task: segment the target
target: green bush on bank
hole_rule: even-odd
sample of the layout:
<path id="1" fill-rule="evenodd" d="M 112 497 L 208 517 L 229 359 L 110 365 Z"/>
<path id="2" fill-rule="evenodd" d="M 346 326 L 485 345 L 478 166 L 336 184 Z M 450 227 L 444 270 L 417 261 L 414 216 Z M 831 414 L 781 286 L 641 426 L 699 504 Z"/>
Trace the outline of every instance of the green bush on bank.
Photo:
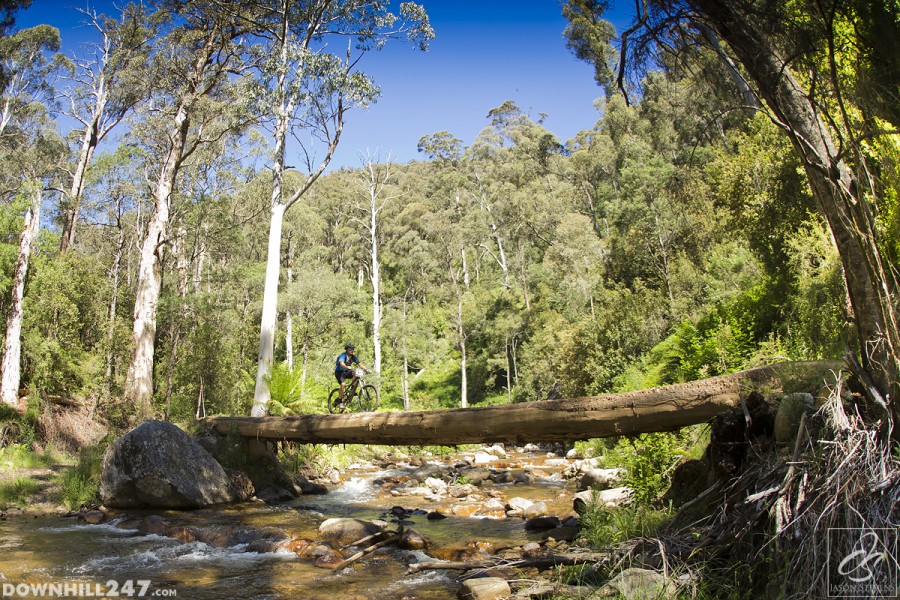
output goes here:
<path id="1" fill-rule="evenodd" d="M 99 489 L 102 459 L 105 447 L 99 446 L 83 448 L 80 453 L 78 463 L 73 467 L 67 470 L 59 477 L 60 489 L 60 502 L 72 511 L 86 505 L 100 502 Z"/>

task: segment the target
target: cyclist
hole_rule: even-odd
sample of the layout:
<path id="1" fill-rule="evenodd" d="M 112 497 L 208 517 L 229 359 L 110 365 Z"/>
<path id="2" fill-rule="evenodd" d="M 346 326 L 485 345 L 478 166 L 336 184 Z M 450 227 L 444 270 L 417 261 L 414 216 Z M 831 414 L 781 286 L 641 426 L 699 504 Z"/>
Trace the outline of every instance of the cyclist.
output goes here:
<path id="1" fill-rule="evenodd" d="M 343 403 L 345 387 L 345 381 L 355 377 L 353 364 L 358 366 L 368 373 L 369 372 L 360 362 L 358 358 L 355 354 L 355 345 L 349 343 L 344 346 L 345 351 L 337 357 L 335 371 L 335 376 L 340 386 L 339 397 Z"/>

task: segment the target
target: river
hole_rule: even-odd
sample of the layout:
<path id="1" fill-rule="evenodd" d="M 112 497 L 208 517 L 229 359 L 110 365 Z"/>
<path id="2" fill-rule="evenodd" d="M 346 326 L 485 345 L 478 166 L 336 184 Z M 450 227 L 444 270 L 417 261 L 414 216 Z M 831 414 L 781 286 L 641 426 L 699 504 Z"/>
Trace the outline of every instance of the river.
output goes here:
<path id="1" fill-rule="evenodd" d="M 541 452 L 518 452 L 483 466 L 508 484 L 488 481 L 463 498 L 397 492 L 417 467 L 402 463 L 381 470 L 368 463 L 355 465 L 342 474 L 343 481 L 324 495 L 304 496 L 285 504 L 271 505 L 255 502 L 191 511 L 133 511 L 112 513 L 108 522 L 92 526 L 64 516 L 16 517 L 0 522 L 0 584 L 5 592 L 24 592 L 29 584 L 81 585 L 81 594 L 118 591 L 120 596 L 173 597 L 199 600 L 236 598 L 260 599 L 405 599 L 439 600 L 456 598 L 459 571 L 429 570 L 409 576 L 406 568 L 412 563 L 480 552 L 493 552 L 542 540 L 544 533 L 526 531 L 524 518 L 504 516 L 503 505 L 514 496 L 548 503 L 547 513 L 564 519 L 571 511 L 575 486 L 560 475 L 571 461 Z M 252 552 L 234 531 L 256 530 L 273 531 L 289 539 L 316 540 L 320 523 L 331 517 L 351 517 L 367 521 L 390 520 L 392 507 L 405 508 L 414 529 L 430 540 L 427 552 L 383 548 L 338 571 L 318 567 L 285 547 L 273 552 Z M 171 524 L 211 532 L 221 531 L 224 544 L 211 544 L 140 532 L 140 521 L 153 513 Z M 449 456 L 429 461 L 446 466 L 472 458 L 472 454 Z M 426 513 L 439 511 L 448 517 L 430 521 Z"/>

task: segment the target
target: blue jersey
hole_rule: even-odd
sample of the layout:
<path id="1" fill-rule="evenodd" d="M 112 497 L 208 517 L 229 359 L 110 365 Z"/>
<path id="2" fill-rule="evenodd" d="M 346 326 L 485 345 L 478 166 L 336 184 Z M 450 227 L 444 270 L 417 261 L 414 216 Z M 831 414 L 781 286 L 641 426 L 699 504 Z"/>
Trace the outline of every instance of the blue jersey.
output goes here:
<path id="1" fill-rule="evenodd" d="M 348 355 L 345 351 L 337 358 L 336 362 L 335 371 L 341 371 L 345 369 L 341 365 L 341 361 L 345 364 L 354 364 L 358 365 L 359 361 L 358 357 L 354 355 Z"/>

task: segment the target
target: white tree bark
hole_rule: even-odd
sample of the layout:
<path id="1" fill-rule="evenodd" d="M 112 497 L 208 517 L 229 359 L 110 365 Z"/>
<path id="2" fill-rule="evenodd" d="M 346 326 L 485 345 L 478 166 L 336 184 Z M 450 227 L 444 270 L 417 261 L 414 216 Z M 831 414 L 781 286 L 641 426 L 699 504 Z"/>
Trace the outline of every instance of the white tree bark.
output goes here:
<path id="1" fill-rule="evenodd" d="M 31 250 L 39 229 L 41 203 L 43 191 L 39 185 L 35 185 L 32 195 L 32 204 L 26 212 L 23 231 L 20 237 L 17 262 L 12 285 L 12 294 L 7 322 L 0 387 L 0 399 L 10 407 L 18 408 L 18 393 L 21 375 L 20 367 L 21 359 L 21 331 L 22 327 L 24 290 Z"/>
<path id="2" fill-rule="evenodd" d="M 290 310 L 287 310 L 285 317 L 285 341 L 286 359 L 288 370 L 289 372 L 293 372 L 294 361 L 293 342 L 293 336 L 292 331 L 293 327 L 292 318 L 292 314 Z M 287 268 L 287 273 L 286 282 L 289 287 L 292 282 L 293 276 L 292 278 L 293 271 L 290 265 Z"/>
<path id="3" fill-rule="evenodd" d="M 374 159 L 370 157 L 365 160 L 365 178 L 363 183 L 367 197 L 366 205 L 357 204 L 357 208 L 365 214 L 366 219 L 354 218 L 356 222 L 360 223 L 366 230 L 369 236 L 372 291 L 373 321 L 373 343 L 374 349 L 373 370 L 380 375 L 382 367 L 382 353 L 381 332 L 383 312 L 381 289 L 378 235 L 379 215 L 389 201 L 399 196 L 399 194 L 385 195 L 384 190 L 391 176 L 390 163 L 390 156 L 383 164 Z"/>
<path id="4" fill-rule="evenodd" d="M 262 314 L 257 376 L 251 416 L 257 417 L 266 415 L 268 403 L 271 397 L 268 381 L 274 359 L 274 343 L 277 314 L 277 301 L 280 270 L 280 249 L 284 215 L 286 207 L 282 202 L 273 202 L 270 213 L 270 224 Z"/>
<path id="5" fill-rule="evenodd" d="M 457 320 L 459 343 L 461 354 L 461 397 L 460 406 L 467 409 L 467 360 L 466 337 L 464 329 L 463 316 L 463 306 L 462 293 L 458 296 L 457 316 Z"/>
<path id="6" fill-rule="evenodd" d="M 381 332 L 382 316 L 383 312 L 381 299 L 380 280 L 380 272 L 377 235 L 377 213 L 375 204 L 376 196 L 372 194 L 370 230 L 371 234 L 371 255 L 373 294 L 373 343 L 374 349 L 373 368 L 376 374 L 380 374 L 382 363 Z"/>
<path id="7" fill-rule="evenodd" d="M 153 390 L 153 358 L 155 345 L 156 319 L 162 280 L 161 266 L 166 233 L 168 228 L 171 196 L 185 148 L 188 125 L 188 102 L 183 102 L 176 114 L 170 134 L 171 144 L 160 172 L 154 195 L 154 207 L 141 248 L 138 281 L 133 314 L 134 318 L 131 359 L 126 377 L 124 396 L 126 403 L 130 403 L 135 409 L 135 421 L 138 422 L 150 416 Z"/>

